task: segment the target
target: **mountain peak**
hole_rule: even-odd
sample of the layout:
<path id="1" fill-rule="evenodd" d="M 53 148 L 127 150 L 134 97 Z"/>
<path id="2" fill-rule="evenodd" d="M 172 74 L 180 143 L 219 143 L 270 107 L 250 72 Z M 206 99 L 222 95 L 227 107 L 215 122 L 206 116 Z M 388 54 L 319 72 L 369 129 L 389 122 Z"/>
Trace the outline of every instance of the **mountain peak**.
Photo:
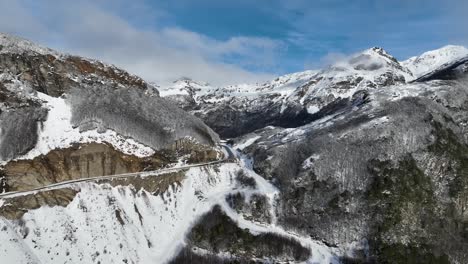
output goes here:
<path id="1" fill-rule="evenodd" d="M 370 50 L 375 52 L 379 54 L 387 54 L 385 55 L 389 54 L 381 47 L 380 47 L 374 46 L 376 47 L 372 47 Z"/>
<path id="2" fill-rule="evenodd" d="M 390 60 L 393 63 L 398 63 L 398 60 L 384 49 L 385 48 L 375 46 L 362 52 L 362 54 L 366 54 L 374 56 L 377 55 L 378 57 L 382 57 L 386 59 L 386 60 Z"/>

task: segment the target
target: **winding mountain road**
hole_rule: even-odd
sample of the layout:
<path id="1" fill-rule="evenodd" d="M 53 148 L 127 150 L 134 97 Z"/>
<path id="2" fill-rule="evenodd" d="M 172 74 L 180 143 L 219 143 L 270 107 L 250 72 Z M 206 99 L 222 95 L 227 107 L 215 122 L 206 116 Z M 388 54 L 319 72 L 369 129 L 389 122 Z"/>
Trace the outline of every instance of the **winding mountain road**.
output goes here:
<path id="1" fill-rule="evenodd" d="M 228 145 L 223 144 L 219 145 L 224 148 L 227 155 L 224 159 L 210 162 L 200 163 L 177 167 L 167 168 L 151 171 L 144 171 L 140 172 L 109 175 L 99 176 L 66 181 L 61 182 L 52 184 L 45 186 L 23 191 L 16 191 L 1 193 L 0 195 L 0 199 L 17 197 L 37 193 L 42 191 L 46 191 L 64 188 L 65 187 L 76 183 L 97 181 L 101 180 L 133 177 L 140 176 L 147 176 L 160 174 L 169 172 L 173 172 L 195 167 L 200 167 L 224 163 L 237 162 L 238 160 L 232 149 Z"/>

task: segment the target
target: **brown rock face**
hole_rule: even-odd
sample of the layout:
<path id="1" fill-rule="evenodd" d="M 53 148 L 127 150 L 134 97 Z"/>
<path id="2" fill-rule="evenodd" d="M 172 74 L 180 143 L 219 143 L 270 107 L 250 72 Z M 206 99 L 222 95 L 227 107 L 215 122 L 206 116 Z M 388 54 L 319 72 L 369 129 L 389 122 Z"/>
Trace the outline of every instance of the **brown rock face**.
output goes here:
<path id="1" fill-rule="evenodd" d="M 178 171 L 154 176 L 138 177 L 119 178 L 113 179 L 107 179 L 96 182 L 100 184 L 103 183 L 108 183 L 113 186 L 122 186 L 129 185 L 133 186 L 133 191 L 137 192 L 141 190 L 145 190 L 150 193 L 154 195 L 159 195 L 167 191 L 170 186 L 176 187 L 181 186 L 181 182 L 185 177 L 185 171 Z M 143 192 L 142 195 L 146 195 Z"/>
<path id="2" fill-rule="evenodd" d="M 2 172 L 5 176 L 6 180 L 7 191 L 12 191 L 29 190 L 54 183 L 70 180 L 100 176 L 155 170 L 171 163 L 176 162 L 179 157 L 184 156 L 189 163 L 195 163 L 213 160 L 217 159 L 217 152 L 209 148 L 194 145 L 189 149 L 180 148 L 169 150 L 164 150 L 157 153 L 150 157 L 142 158 L 130 155 L 126 155 L 116 150 L 112 146 L 105 144 L 91 143 L 78 145 L 65 149 L 60 149 L 54 150 L 45 155 L 37 157 L 32 160 L 23 160 L 13 161 L 6 164 Z"/>
<path id="3" fill-rule="evenodd" d="M 182 158 L 188 163 L 210 162 L 219 158 L 219 153 L 212 148 L 182 140 L 177 142 L 169 149 L 161 151 L 150 157 L 142 158 L 130 155 L 126 155 L 116 150 L 111 145 L 94 143 L 77 145 L 69 148 L 53 150 L 46 155 L 39 156 L 32 160 L 21 160 L 9 162 L 0 172 L 0 190 L 6 186 L 5 191 L 23 191 L 63 181 L 91 177 L 145 171 L 156 170 L 176 161 Z M 67 206 L 74 198 L 80 189 L 66 187 L 61 189 L 42 191 L 35 194 L 6 198 L 3 206 L 0 206 L 0 216 L 10 219 L 20 219 L 28 211 L 44 206 Z M 132 185 L 135 192 L 143 189 L 154 195 L 162 194 L 171 186 L 180 186 L 181 182 L 185 176 L 185 171 L 178 171 L 155 176 L 119 178 L 115 179 L 103 179 L 94 182 L 98 184 L 109 184 L 113 186 Z"/>
<path id="4" fill-rule="evenodd" d="M 69 188 L 63 188 L 65 189 L 52 190 L 48 191 L 40 192 L 36 194 L 32 194 L 6 199 L 4 205 L 0 207 L 0 216 L 4 217 L 8 219 L 19 219 L 29 210 L 33 210 L 45 205 L 52 207 L 55 206 L 67 206 L 73 199 L 77 193 L 77 191 Z"/>
<path id="5" fill-rule="evenodd" d="M 142 79 L 110 65 L 106 65 L 98 61 L 87 60 L 83 58 L 75 56 L 65 56 L 62 58 L 57 58 L 52 55 L 45 55 L 11 54 L 7 53 L 0 55 L 0 66 L 3 70 L 19 77 L 19 80 L 25 83 L 29 83 L 35 90 L 56 97 L 60 96 L 71 88 L 81 86 L 87 84 L 97 83 L 101 80 L 105 80 L 110 85 L 116 87 L 123 85 L 124 86 L 146 89 L 149 85 Z"/>
<path id="6" fill-rule="evenodd" d="M 108 66 L 100 62 L 96 61 L 90 61 L 77 56 L 70 56 L 65 58 L 65 63 L 71 64 L 73 68 L 83 75 L 92 75 L 92 74 L 104 77 L 115 82 L 123 85 L 136 87 L 141 88 L 146 88 L 147 86 L 146 82 L 142 79 L 134 75 L 129 74 L 126 72 L 116 68 Z"/>
<path id="7" fill-rule="evenodd" d="M 21 160 L 8 163 L 4 168 L 9 191 L 24 190 L 28 190 L 58 182 L 69 180 L 99 176 L 139 171 L 143 169 L 143 161 L 138 159 L 137 157 L 121 154 L 108 145 L 104 144 L 91 143 L 90 144 L 52 151 L 46 155 L 40 156 L 32 160 Z"/>

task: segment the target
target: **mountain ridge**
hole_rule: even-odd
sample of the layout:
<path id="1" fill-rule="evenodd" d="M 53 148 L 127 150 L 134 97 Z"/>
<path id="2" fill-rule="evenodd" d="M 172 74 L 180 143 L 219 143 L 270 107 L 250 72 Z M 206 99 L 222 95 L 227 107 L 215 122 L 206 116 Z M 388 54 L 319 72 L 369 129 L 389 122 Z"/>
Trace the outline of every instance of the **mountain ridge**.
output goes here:
<path id="1" fill-rule="evenodd" d="M 406 65 L 415 65 L 416 59 L 400 62 L 380 47 L 374 47 L 347 57 L 323 69 L 300 72 L 281 76 L 271 81 L 260 84 L 245 84 L 217 87 L 191 80 L 181 80 L 174 82 L 172 86 L 159 88 L 161 96 L 171 100 L 180 107 L 203 119 L 220 134 L 225 137 L 234 137 L 246 132 L 270 125 L 289 127 L 302 123 L 299 119 L 307 119 L 312 120 L 322 109 L 331 108 L 342 100 L 350 100 L 359 91 L 363 93 L 384 87 L 401 86 L 415 80 L 417 72 L 413 72 Z M 440 59 L 433 55 L 431 59 L 446 63 L 457 58 L 444 51 L 448 49 L 458 54 L 462 54 L 465 48 L 453 46 L 449 46 L 424 54 L 442 54 Z M 236 131 L 227 132 L 228 122 L 233 122 L 240 128 Z M 432 64 L 432 68 L 425 67 L 427 71 L 440 69 L 440 64 Z M 256 118 L 264 113 L 269 113 L 267 118 Z M 245 116 L 245 113 L 252 113 L 251 118 Z M 427 63 L 428 58 L 425 60 L 420 63 Z"/>

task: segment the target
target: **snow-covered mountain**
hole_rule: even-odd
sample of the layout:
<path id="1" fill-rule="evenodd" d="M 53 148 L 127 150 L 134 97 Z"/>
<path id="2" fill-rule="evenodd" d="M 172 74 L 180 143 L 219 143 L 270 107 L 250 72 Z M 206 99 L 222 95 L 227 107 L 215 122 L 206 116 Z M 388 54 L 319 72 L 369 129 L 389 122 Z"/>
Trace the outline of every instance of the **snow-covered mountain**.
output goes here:
<path id="1" fill-rule="evenodd" d="M 190 251 L 191 257 L 226 258 L 237 261 L 254 259 L 276 262 L 302 261 L 337 262 L 341 253 L 317 241 L 276 226 L 274 206 L 277 193 L 276 188 L 250 169 L 248 161 L 234 160 L 236 156 L 219 145 L 219 136 L 199 119 L 187 113 L 160 96 L 155 86 L 114 66 L 98 61 L 61 53 L 37 45 L 24 39 L 0 33 L 0 230 L 0 263 L 165 263 L 185 257 Z M 198 237 L 189 239 L 194 225 L 201 226 L 214 214 L 224 219 L 223 226 L 228 231 L 242 234 L 246 249 L 240 251 L 230 245 L 242 241 L 228 233 L 217 233 L 218 238 L 227 241 L 222 249 L 208 250 L 215 245 Z M 228 197 L 235 197 L 235 206 L 227 201 Z M 211 211 L 217 203 L 223 211 Z M 259 249 L 251 250 L 251 243 L 256 243 Z M 279 244 L 282 250 L 274 250 Z"/>
<path id="2" fill-rule="evenodd" d="M 468 57 L 468 49 L 462 46 L 449 45 L 436 50 L 426 52 L 422 54 L 400 62 L 381 48 L 375 47 L 350 56 L 337 62 L 322 70 L 312 70 L 285 75 L 269 82 L 258 84 L 242 84 L 223 87 L 214 87 L 204 82 L 199 82 L 186 78 L 179 79 L 169 86 L 160 88 L 161 96 L 174 97 L 178 95 L 189 96 L 196 102 L 213 103 L 230 100 L 237 97 L 256 99 L 266 95 L 271 96 L 273 100 L 282 99 L 289 101 L 300 101 L 305 105 L 308 101 L 311 112 L 322 106 L 309 102 L 314 100 L 332 95 L 336 98 L 348 98 L 358 90 L 374 88 L 409 82 L 446 64 Z"/>
<path id="3" fill-rule="evenodd" d="M 467 174 L 468 148 L 468 94 L 466 48 L 449 46 L 400 63 L 381 48 L 373 48 L 351 56 L 324 69 L 285 76 L 266 84 L 244 85 L 217 88 L 205 86 L 199 96 L 196 91 L 187 97 L 194 98 L 191 106 L 184 107 L 204 120 L 216 131 L 226 137 L 233 137 L 237 147 L 246 155 L 253 158 L 253 170 L 276 185 L 279 191 L 277 223 L 323 241 L 338 248 L 349 248 L 347 263 L 465 263 L 468 257 L 465 250 L 468 245 L 465 235 L 468 216 L 465 209 L 468 186 Z M 282 79 L 280 85 L 268 85 Z"/>
<path id="4" fill-rule="evenodd" d="M 466 208 L 468 193 L 468 71 L 465 48 L 450 46 L 400 62 L 381 48 L 372 48 L 350 56 L 325 68 L 286 75 L 265 83 L 216 87 L 204 82 L 183 78 L 166 87 L 160 87 L 107 63 L 53 51 L 17 37 L 0 33 L 0 191 L 0 263 L 338 263 L 466 263 L 468 213 Z M 223 138 L 231 138 L 232 146 L 222 145 L 217 132 Z"/>
<path id="5" fill-rule="evenodd" d="M 159 97 L 156 89 L 140 78 L 115 67 L 100 62 L 66 54 L 62 54 L 9 35 L 1 35 L 2 55 L 0 76 L 2 91 L 10 100 L 2 103 L 0 146 L 0 159 L 4 161 L 24 155 L 30 158 L 47 153 L 56 148 L 65 148 L 77 143 L 106 142 L 128 154 L 149 155 L 179 139 L 191 137 L 204 144 L 212 144 L 218 140 L 217 136 L 199 120 L 188 115 Z M 29 111 L 35 111 L 34 115 L 24 116 L 33 119 L 23 126 L 12 127 L 8 122 Z M 13 140 L 19 135 L 31 139 L 26 142 Z M 16 107 L 11 104 L 13 99 L 20 102 Z M 32 122 L 40 121 L 41 125 L 38 129 Z M 156 138 L 152 135 L 157 131 L 160 137 Z M 180 124 L 175 124 L 173 120 L 180 120 Z M 26 127 L 33 124 L 34 129 Z M 138 124 L 133 120 L 139 120 Z"/>
<path id="6" fill-rule="evenodd" d="M 262 84 L 245 84 L 217 87 L 185 78 L 174 82 L 171 86 L 159 88 L 162 96 L 176 103 L 184 109 L 191 112 L 202 119 L 211 127 L 223 137 L 234 137 L 270 125 L 286 127 L 295 126 L 305 120 L 312 120 L 322 115 L 321 110 L 332 108 L 336 105 L 357 96 L 364 96 L 367 92 L 384 87 L 401 86 L 420 77 L 421 73 L 425 73 L 439 69 L 448 63 L 456 61 L 464 57 L 466 49 L 462 47 L 448 46 L 435 51 L 428 52 L 418 57 L 412 58 L 404 62 L 400 62 L 381 48 L 375 47 L 350 56 L 337 62 L 322 70 L 313 70 L 286 75 Z M 237 130 L 229 130 L 225 128 L 233 124 Z"/>

